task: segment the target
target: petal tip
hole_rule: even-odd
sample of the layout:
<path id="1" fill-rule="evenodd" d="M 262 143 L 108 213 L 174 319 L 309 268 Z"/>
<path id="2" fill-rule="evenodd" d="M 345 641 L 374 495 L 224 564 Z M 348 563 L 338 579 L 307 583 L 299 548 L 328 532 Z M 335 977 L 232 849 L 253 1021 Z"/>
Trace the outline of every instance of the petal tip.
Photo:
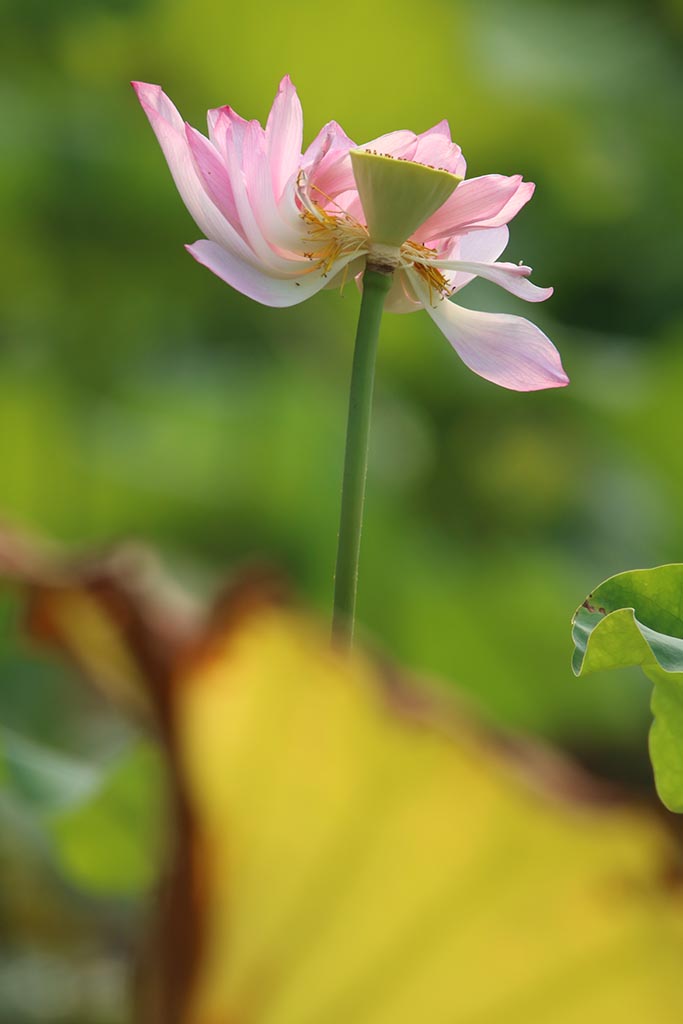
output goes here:
<path id="1" fill-rule="evenodd" d="M 541 302 L 546 301 L 554 294 L 554 288 L 551 286 L 544 288 L 537 286 L 533 286 L 536 290 L 534 294 L 524 295 L 520 296 L 528 301 L 535 302 Z"/>
<path id="2" fill-rule="evenodd" d="M 507 389 L 523 393 L 530 393 L 538 391 L 564 388 L 570 384 L 570 379 L 562 368 L 556 372 L 550 371 L 546 377 L 540 378 L 535 378 L 529 382 L 521 383 L 513 383 L 494 380 L 492 382 Z"/>
<path id="3" fill-rule="evenodd" d="M 151 95 L 158 96 L 163 91 L 160 85 L 135 80 L 130 83 L 138 98 L 141 102 L 145 102 L 143 98 Z"/>
<path id="4" fill-rule="evenodd" d="M 534 390 L 564 388 L 570 384 L 570 379 L 560 362 L 557 368 L 548 369 L 548 378 L 546 382 L 539 381 Z"/>

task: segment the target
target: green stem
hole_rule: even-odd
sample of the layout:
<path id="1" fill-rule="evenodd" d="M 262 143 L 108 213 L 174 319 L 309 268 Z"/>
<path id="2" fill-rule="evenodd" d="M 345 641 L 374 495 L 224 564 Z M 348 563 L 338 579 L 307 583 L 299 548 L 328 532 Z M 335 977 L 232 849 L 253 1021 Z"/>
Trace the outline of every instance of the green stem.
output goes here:
<path id="1" fill-rule="evenodd" d="M 353 636 L 361 531 L 367 469 L 368 447 L 375 365 L 380 325 L 385 298 L 391 286 L 392 274 L 366 269 L 363 280 L 363 293 L 356 336 L 350 389 L 338 549 L 336 566 L 333 619 L 333 635 L 336 647 L 347 650 L 351 647 Z"/>

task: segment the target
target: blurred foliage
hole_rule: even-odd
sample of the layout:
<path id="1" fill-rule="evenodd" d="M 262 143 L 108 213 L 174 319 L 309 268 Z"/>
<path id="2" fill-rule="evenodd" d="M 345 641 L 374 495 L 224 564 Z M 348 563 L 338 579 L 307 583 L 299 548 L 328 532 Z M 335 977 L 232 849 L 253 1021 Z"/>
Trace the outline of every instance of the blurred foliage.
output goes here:
<path id="1" fill-rule="evenodd" d="M 385 668 L 360 651 L 350 656 L 330 649 L 329 634 L 286 606 L 272 580 L 242 580 L 203 616 L 170 624 L 166 592 L 145 583 L 144 562 L 124 575 L 105 562 L 86 571 L 52 564 L 19 576 L 28 586 L 31 632 L 77 664 L 98 689 L 105 673 L 111 699 L 131 711 L 130 690 L 138 688 L 165 767 L 168 840 L 161 858 L 149 846 L 148 778 L 157 776 L 157 758 L 142 749 L 115 772 L 95 800 L 61 819 L 57 856 L 85 890 L 121 892 L 121 882 L 141 882 L 140 866 L 160 865 L 160 890 L 136 972 L 134 1019 L 149 1024 L 199 1024 L 247 1019 L 262 1024 L 352 1020 L 358 1023 L 470 1020 L 498 1024 L 502 1015 L 512 1024 L 638 1023 L 652 1014 L 659 1024 L 678 1024 L 683 1004 L 679 981 L 683 914 L 679 842 L 662 819 L 632 800 L 621 800 L 546 748 L 483 728 L 457 709 L 448 691 Z M 105 666 L 101 658 L 103 633 L 124 656 Z"/>
<path id="2" fill-rule="evenodd" d="M 563 394 L 508 394 L 469 374 L 423 314 L 384 319 L 362 569 L 360 616 L 370 638 L 401 661 L 448 678 L 493 719 L 558 740 L 604 771 L 651 788 L 643 741 L 648 721 L 646 688 L 627 670 L 583 683 L 570 675 L 567 615 L 593 581 L 626 567 L 681 560 L 683 448 L 677 443 L 683 359 L 680 100 L 683 9 L 679 0 L 451 0 L 348 2 L 336 12 L 304 4 L 231 5 L 205 0 L 3 0 L 0 42 L 0 224 L 6 254 L 0 279 L 0 515 L 77 545 L 136 535 L 152 540 L 198 591 L 210 590 L 228 569 L 252 559 L 280 564 L 304 598 L 326 615 L 330 604 L 348 374 L 357 298 L 352 288 L 282 311 L 257 307 L 188 259 L 181 245 L 198 237 L 127 82 L 136 78 L 161 83 L 189 121 L 201 127 L 208 107 L 228 102 L 246 116 L 264 118 L 281 75 L 290 72 L 303 100 L 306 138 L 333 117 L 358 141 L 399 126 L 422 130 L 446 116 L 469 161 L 469 174 L 522 172 L 539 186 L 532 204 L 514 221 L 507 257 L 536 266 L 535 281 L 556 286 L 555 297 L 532 313 L 560 347 L 573 384 Z M 130 742 L 129 732 L 93 697 L 84 697 L 71 677 L 19 641 L 10 601 L 0 608 L 0 720 L 19 737 L 95 767 L 116 761 Z M 22 901 L 12 886 L 11 982 L 36 976 L 23 925 L 40 903 L 69 907 L 72 939 L 41 924 L 45 956 L 68 950 L 83 963 L 83 896 L 59 884 L 34 843 L 35 857 L 20 853 L 36 899 Z M 58 994 L 77 981 L 55 974 L 53 1008 L 15 1009 L 0 970 L 0 999 L 16 1023 L 116 1019 L 110 1004 Z M 104 991 L 116 973 L 126 907 L 104 901 L 101 959 Z M 528 307 L 490 285 L 474 284 L 462 296 L 475 307 L 526 313 Z"/>

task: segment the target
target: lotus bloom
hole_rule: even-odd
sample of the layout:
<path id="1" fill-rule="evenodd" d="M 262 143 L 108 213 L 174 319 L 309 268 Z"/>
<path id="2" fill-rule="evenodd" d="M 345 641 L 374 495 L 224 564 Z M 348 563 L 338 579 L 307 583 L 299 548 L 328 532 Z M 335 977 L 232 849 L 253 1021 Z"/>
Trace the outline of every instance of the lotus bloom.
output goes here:
<path id="1" fill-rule="evenodd" d="M 469 310 L 450 300 L 475 277 L 480 276 L 531 302 L 543 301 L 553 292 L 530 283 L 528 266 L 497 261 L 508 241 L 507 224 L 532 196 L 535 186 L 518 176 L 488 175 L 468 180 L 461 148 L 452 142 L 446 120 L 419 135 L 407 130 L 395 131 L 357 147 L 336 122 L 329 122 L 302 154 L 303 117 L 298 95 L 288 76 L 283 79 L 264 128 L 258 121 L 246 121 L 226 106 L 208 112 L 208 138 L 186 123 L 159 86 L 134 82 L 135 90 L 155 132 L 185 205 L 206 238 L 186 247 L 192 256 L 237 290 L 265 305 L 282 307 L 297 304 L 328 285 L 337 285 L 352 277 L 361 282 L 365 266 L 394 275 L 385 308 L 402 314 L 425 308 L 463 360 L 477 374 L 507 388 L 524 392 L 568 384 L 557 350 L 540 329 L 522 317 Z"/>

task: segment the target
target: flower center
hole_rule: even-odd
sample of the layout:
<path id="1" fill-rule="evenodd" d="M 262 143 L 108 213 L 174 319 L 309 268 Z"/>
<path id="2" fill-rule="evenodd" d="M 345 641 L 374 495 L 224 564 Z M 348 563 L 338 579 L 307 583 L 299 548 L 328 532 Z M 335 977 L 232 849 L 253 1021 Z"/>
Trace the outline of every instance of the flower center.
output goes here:
<path id="1" fill-rule="evenodd" d="M 462 179 L 444 170 L 407 160 L 399 159 L 367 150 L 355 149 L 350 151 L 353 173 L 365 216 L 370 236 L 374 242 L 389 246 L 400 247 L 434 213 L 445 203 Z"/>
<path id="2" fill-rule="evenodd" d="M 429 260 L 438 258 L 438 252 L 417 242 L 406 241 L 401 248 L 401 255 L 405 265 L 411 266 L 416 273 L 420 276 L 428 287 L 431 301 L 434 293 L 446 298 L 452 293 L 452 289 L 441 270 L 429 263 L 415 262 L 416 257 Z"/>
<path id="3" fill-rule="evenodd" d="M 329 212 L 309 199 L 301 211 L 302 218 L 307 226 L 307 235 L 305 243 L 309 249 L 302 254 L 315 265 L 312 269 L 320 269 L 325 277 L 338 260 L 346 256 L 356 254 L 361 255 L 368 251 L 369 236 L 366 228 L 343 211 L 336 213 Z"/>
<path id="4" fill-rule="evenodd" d="M 300 214 L 306 226 L 303 256 L 311 262 L 310 272 L 319 271 L 325 276 L 332 272 L 337 261 L 347 256 L 365 257 L 377 268 L 382 268 L 386 273 L 411 268 L 422 278 L 429 288 L 430 296 L 435 292 L 446 298 L 452 291 L 446 279 L 438 268 L 422 261 L 438 258 L 438 251 L 414 241 L 407 240 L 399 245 L 375 241 L 366 225 L 361 223 L 343 209 L 333 210 L 324 208 L 310 197 L 303 172 L 297 184 L 297 193 L 301 206 Z"/>

